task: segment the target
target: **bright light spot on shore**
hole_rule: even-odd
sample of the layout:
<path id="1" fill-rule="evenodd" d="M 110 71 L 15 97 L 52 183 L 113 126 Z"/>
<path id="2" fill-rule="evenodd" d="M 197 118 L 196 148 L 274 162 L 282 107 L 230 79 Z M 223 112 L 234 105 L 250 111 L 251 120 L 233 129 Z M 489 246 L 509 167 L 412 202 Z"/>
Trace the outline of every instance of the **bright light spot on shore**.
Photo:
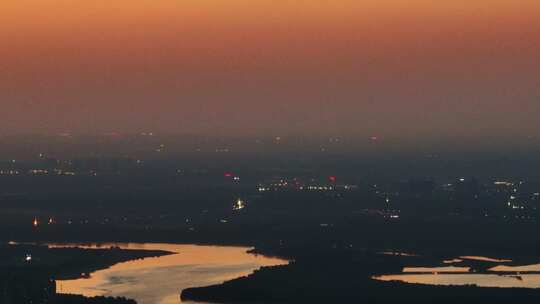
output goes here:
<path id="1" fill-rule="evenodd" d="M 245 208 L 246 206 L 244 201 L 240 199 L 239 198 L 233 207 L 234 212 L 235 211 L 239 211 Z"/>

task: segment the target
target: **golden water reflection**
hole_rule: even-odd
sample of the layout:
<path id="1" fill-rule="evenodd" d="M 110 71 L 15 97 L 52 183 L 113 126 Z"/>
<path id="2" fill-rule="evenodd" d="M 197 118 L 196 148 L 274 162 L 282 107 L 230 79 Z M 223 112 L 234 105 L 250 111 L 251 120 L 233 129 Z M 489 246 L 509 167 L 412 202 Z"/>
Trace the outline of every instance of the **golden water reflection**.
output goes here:
<path id="1" fill-rule="evenodd" d="M 372 277 L 373 279 L 383 281 L 396 281 L 417 284 L 454 286 L 452 285 L 475 285 L 481 287 L 520 288 L 532 288 L 536 289 L 540 288 L 540 264 L 517 266 L 503 265 L 506 263 L 513 263 L 513 259 L 506 259 L 481 256 L 461 256 L 457 258 L 447 259 L 442 261 L 445 266 L 441 267 L 404 267 L 400 274 L 382 275 Z M 456 266 L 453 264 L 460 264 L 467 261 L 490 263 L 504 263 L 499 265 L 492 265 L 486 272 L 480 273 L 476 273 L 470 266 Z"/>
<path id="2" fill-rule="evenodd" d="M 387 275 L 374 277 L 374 279 L 384 281 L 399 281 L 409 283 L 432 285 L 443 285 L 447 286 L 456 285 L 475 285 L 481 287 L 517 288 L 540 288 L 540 274 L 516 275 L 479 274 L 399 274 L 397 275 Z"/>
<path id="3" fill-rule="evenodd" d="M 440 272 L 451 273 L 449 272 L 458 273 L 468 272 L 470 271 L 470 267 L 464 267 L 448 266 L 446 267 L 405 267 L 403 270 L 404 273 L 431 273 Z"/>
<path id="4" fill-rule="evenodd" d="M 512 260 L 510 259 L 500 259 L 487 257 L 477 256 L 461 256 L 460 259 L 467 260 L 472 260 L 486 262 L 502 263 L 507 262 L 512 262 Z"/>
<path id="5" fill-rule="evenodd" d="M 489 271 L 502 272 L 540 272 L 540 264 L 533 264 L 535 265 L 517 266 L 512 266 L 500 265 L 489 269 Z"/>
<path id="6" fill-rule="evenodd" d="M 79 294 L 87 296 L 121 296 L 137 300 L 137 304 L 177 304 L 182 302 L 179 297 L 181 290 L 192 287 L 198 287 L 222 283 L 222 282 L 247 275 L 263 266 L 285 265 L 289 262 L 281 259 L 246 253 L 250 248 L 240 247 L 205 246 L 191 245 L 161 244 L 147 244 L 101 244 L 102 249 L 115 246 L 125 249 L 161 250 L 171 252 L 175 254 L 154 258 L 149 258 L 116 264 L 109 268 L 92 273 L 89 278 L 70 280 L 57 280 L 57 289 L 59 293 L 74 294 Z M 96 246 L 81 246 L 74 244 L 49 244 L 50 247 L 75 247 L 96 248 Z"/>

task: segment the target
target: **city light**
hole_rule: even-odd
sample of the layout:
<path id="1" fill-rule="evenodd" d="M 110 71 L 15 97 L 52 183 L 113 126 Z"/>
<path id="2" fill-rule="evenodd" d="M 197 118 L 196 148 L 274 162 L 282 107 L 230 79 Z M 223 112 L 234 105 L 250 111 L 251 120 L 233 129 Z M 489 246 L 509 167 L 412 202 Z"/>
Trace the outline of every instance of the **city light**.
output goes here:
<path id="1" fill-rule="evenodd" d="M 246 206 L 244 201 L 240 199 L 238 199 L 234 205 L 233 208 L 234 211 L 238 211 L 243 210 Z"/>

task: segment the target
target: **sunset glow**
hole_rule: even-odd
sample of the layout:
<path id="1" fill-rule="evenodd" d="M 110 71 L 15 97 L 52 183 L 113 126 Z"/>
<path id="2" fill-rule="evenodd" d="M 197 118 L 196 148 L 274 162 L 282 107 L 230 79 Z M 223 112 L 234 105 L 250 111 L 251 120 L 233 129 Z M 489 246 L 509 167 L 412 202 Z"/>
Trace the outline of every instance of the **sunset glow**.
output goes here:
<path id="1" fill-rule="evenodd" d="M 389 137 L 421 134 L 430 138 L 461 135 L 482 136 L 496 132 L 509 138 L 520 130 L 531 131 L 539 127 L 536 117 L 539 91 L 538 79 L 540 44 L 540 2 L 532 0 L 520 0 L 466 1 L 391 0 L 385 1 L 323 1 L 217 0 L 187 1 L 158 0 L 112 1 L 22 0 L 3 2 L 0 6 L 0 97 L 3 109 L 1 116 L 3 133 L 48 132 L 95 132 L 155 130 L 167 133 L 193 132 L 203 134 L 239 135 L 250 134 L 367 134 L 376 131 Z"/>

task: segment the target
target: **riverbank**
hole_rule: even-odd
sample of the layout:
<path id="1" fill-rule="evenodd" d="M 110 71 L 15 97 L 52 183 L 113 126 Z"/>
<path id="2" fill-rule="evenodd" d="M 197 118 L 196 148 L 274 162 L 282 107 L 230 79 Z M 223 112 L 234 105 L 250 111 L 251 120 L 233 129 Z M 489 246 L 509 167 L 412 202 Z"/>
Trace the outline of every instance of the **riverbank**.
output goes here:
<path id="1" fill-rule="evenodd" d="M 47 243 L 35 244 L 18 244 L 13 242 L 2 247 L 2 252 L 11 258 L 9 264 L 27 267 L 38 267 L 42 269 L 47 269 L 53 278 L 57 280 L 62 280 L 83 278 L 96 271 L 106 269 L 116 264 L 129 261 L 170 255 L 175 253 L 162 250 L 149 250 L 123 249 L 113 246 L 92 249 L 86 248 L 82 248 L 77 244 L 62 246 L 63 245 L 48 246 Z M 31 261 L 23 261 L 27 256 L 31 257 Z"/>
<path id="2" fill-rule="evenodd" d="M 342 255 L 329 258 L 341 258 L 330 263 L 319 260 L 303 260 L 292 263 L 288 266 L 270 267 L 264 268 L 247 277 L 229 281 L 223 284 L 199 288 L 185 289 L 180 296 L 184 300 L 218 303 L 378 303 L 382 304 L 399 303 L 508 303 L 538 303 L 540 299 L 540 290 L 536 289 L 500 288 L 481 288 L 473 286 L 435 286 L 394 282 L 382 282 L 373 280 L 369 277 L 378 271 L 391 272 L 400 269 L 400 259 L 393 257 L 375 257 L 367 255 L 358 255 L 356 259 Z"/>
<path id="3" fill-rule="evenodd" d="M 295 260 L 290 265 L 264 268 L 249 276 L 229 281 L 222 284 L 184 290 L 181 295 L 182 300 L 218 303 L 334 303 L 338 302 L 371 303 L 469 303 L 487 302 L 492 303 L 536 303 L 540 301 L 540 289 L 522 288 L 488 288 L 469 285 L 463 286 L 440 286 L 377 281 L 371 278 L 377 275 L 384 274 L 401 273 L 404 267 L 412 265 L 423 266 L 445 266 L 444 260 L 452 256 L 389 254 L 380 252 L 338 246 L 331 249 L 311 248 L 310 254 L 294 254 L 284 249 L 271 251 L 275 253 L 284 252 L 295 256 Z M 487 269 L 495 264 L 492 260 L 472 259 L 455 263 L 475 269 Z M 520 257 L 513 260 L 502 260 L 499 264 L 519 265 L 523 262 L 538 262 L 538 259 Z M 258 249 L 257 252 L 265 252 Z"/>

